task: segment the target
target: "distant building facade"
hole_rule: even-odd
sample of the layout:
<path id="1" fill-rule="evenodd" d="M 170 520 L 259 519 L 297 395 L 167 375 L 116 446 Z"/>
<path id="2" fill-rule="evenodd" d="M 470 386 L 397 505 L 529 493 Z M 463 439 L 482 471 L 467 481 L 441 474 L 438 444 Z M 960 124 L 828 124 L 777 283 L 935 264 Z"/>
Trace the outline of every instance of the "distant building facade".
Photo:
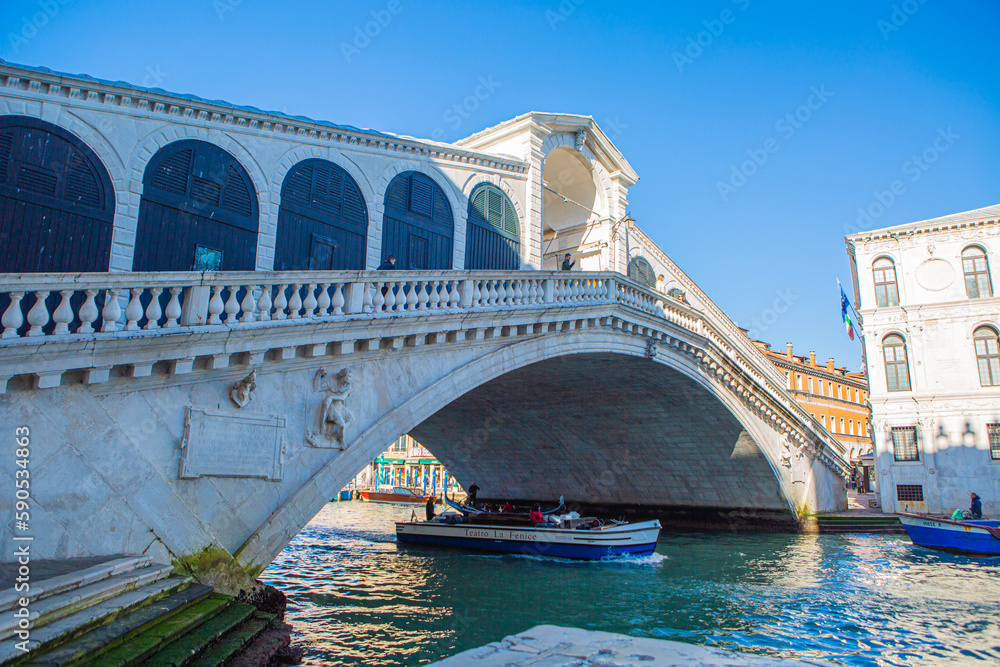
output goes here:
<path id="1" fill-rule="evenodd" d="M 870 472 L 862 469 L 861 460 L 872 448 L 869 426 L 868 383 L 867 373 L 850 373 L 845 367 L 835 368 L 833 358 L 829 358 L 825 365 L 817 365 L 815 351 L 810 351 L 808 357 L 794 354 L 792 343 L 787 343 L 784 353 L 772 350 L 767 342 L 754 341 L 769 359 L 786 376 L 787 388 L 792 395 L 810 414 L 821 425 L 837 438 L 849 452 L 851 462 L 857 466 L 860 473 L 866 475 L 866 489 L 874 490 L 876 482 Z"/>
<path id="2" fill-rule="evenodd" d="M 1000 300 L 995 294 L 997 254 L 1000 249 L 1000 205 L 899 226 L 846 236 L 847 250 L 851 262 L 858 313 L 862 318 L 871 390 L 872 422 L 883 510 L 943 512 L 968 507 L 970 491 L 981 495 L 985 514 L 997 515 L 1000 502 Z"/>
<path id="3" fill-rule="evenodd" d="M 396 486 L 416 488 L 439 496 L 446 491 L 450 495 L 461 492 L 461 488 L 442 463 L 435 458 L 432 453 L 409 435 L 402 435 L 395 441 L 377 458 L 356 475 L 353 486 L 357 489 L 371 489 Z"/>

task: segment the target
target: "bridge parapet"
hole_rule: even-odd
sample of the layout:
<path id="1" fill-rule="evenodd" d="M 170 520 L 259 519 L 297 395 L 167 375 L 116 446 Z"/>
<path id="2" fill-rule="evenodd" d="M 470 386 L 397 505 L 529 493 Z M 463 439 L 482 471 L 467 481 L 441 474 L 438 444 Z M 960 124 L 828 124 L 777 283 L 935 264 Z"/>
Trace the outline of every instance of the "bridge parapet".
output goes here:
<path id="1" fill-rule="evenodd" d="M 233 354 L 252 367 L 269 358 L 281 360 L 304 354 L 311 357 L 390 347 L 413 346 L 464 335 L 462 328 L 513 336 L 600 323 L 648 338 L 653 352 L 657 343 L 672 346 L 722 381 L 788 438 L 791 447 L 808 450 L 844 472 L 843 447 L 785 392 L 768 360 L 751 344 L 729 340 L 733 328 L 687 305 L 612 272 L 367 271 L 353 272 L 251 272 L 102 273 L 80 274 L 0 274 L 0 304 L 7 303 L 0 321 L 0 394 L 14 377 L 30 378 L 27 389 L 59 387 L 68 372 L 80 373 L 83 384 L 107 382 L 114 367 L 126 368 L 125 377 L 145 377 L 164 367 L 169 375 L 192 373 L 196 358 L 205 359 L 204 369 L 228 368 Z M 337 324 L 365 326 L 364 334 L 336 336 Z M 490 314 L 527 314 L 528 318 L 489 323 Z M 545 322 L 537 317 L 539 311 L 558 315 Z M 623 320 L 620 307 L 637 315 Z"/>

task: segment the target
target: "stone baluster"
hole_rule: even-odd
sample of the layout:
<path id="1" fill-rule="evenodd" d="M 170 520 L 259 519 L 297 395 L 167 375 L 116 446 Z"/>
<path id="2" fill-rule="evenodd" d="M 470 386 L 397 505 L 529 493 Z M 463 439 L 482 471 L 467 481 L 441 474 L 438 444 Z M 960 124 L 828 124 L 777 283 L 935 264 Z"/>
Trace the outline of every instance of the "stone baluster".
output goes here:
<path id="1" fill-rule="evenodd" d="M 167 318 L 163 328 L 174 328 L 178 326 L 178 320 L 182 313 L 179 296 L 183 288 L 179 287 L 169 287 L 170 294 L 170 298 L 163 315 Z"/>
<path id="2" fill-rule="evenodd" d="M 461 297 L 460 298 L 459 287 L 460 281 L 456 280 L 452 280 L 448 282 L 449 286 L 449 290 L 448 309 L 458 309 Z"/>
<path id="3" fill-rule="evenodd" d="M 240 318 L 240 322 L 247 323 L 256 321 L 256 307 L 257 301 L 254 295 L 256 288 L 254 285 L 245 285 L 243 287 L 245 294 L 240 306 L 242 313 Z"/>
<path id="4" fill-rule="evenodd" d="M 122 313 L 118 298 L 121 292 L 121 288 L 110 288 L 105 291 L 105 303 L 102 312 L 103 322 L 101 332 L 114 332 L 118 330 L 118 320 Z"/>
<path id="5" fill-rule="evenodd" d="M 529 279 L 527 289 L 527 303 L 531 305 L 538 303 L 538 281 L 535 279 Z"/>
<path id="6" fill-rule="evenodd" d="M 239 288 L 238 285 L 227 286 L 229 294 L 224 306 L 224 310 L 226 314 L 226 318 L 225 323 L 230 326 L 234 325 L 238 322 L 238 318 L 241 307 L 237 296 Z"/>
<path id="7" fill-rule="evenodd" d="M 344 313 L 343 307 L 346 303 L 344 293 L 343 294 L 344 287 L 344 283 L 336 283 L 334 286 L 334 292 L 331 300 L 332 312 L 333 315 L 343 315 Z"/>
<path id="8" fill-rule="evenodd" d="M 285 320 L 287 316 L 285 310 L 288 303 L 286 299 L 285 293 L 287 286 L 286 284 L 281 284 L 277 286 L 277 290 L 274 302 L 274 309 L 273 320 Z"/>
<path id="9" fill-rule="evenodd" d="M 36 300 L 27 317 L 30 327 L 27 336 L 36 336 L 43 335 L 43 327 L 49 323 L 49 313 L 45 301 L 49 294 L 48 290 L 43 291 L 36 291 L 35 296 Z"/>
<path id="10" fill-rule="evenodd" d="M 262 285 L 261 290 L 261 294 L 257 301 L 258 321 L 266 322 L 271 320 L 271 314 L 272 304 L 271 293 L 272 285 Z"/>
<path id="11" fill-rule="evenodd" d="M 499 283 L 500 282 L 492 279 L 488 281 L 488 290 L 487 305 L 494 306 L 498 304 L 500 299 L 500 293 L 497 288 Z"/>
<path id="12" fill-rule="evenodd" d="M 26 292 L 10 292 L 9 296 L 11 300 L 0 321 L 4 328 L 0 338 L 11 338 L 17 336 L 17 330 L 23 325 L 23 316 L 21 310 L 20 304 Z"/>
<path id="13" fill-rule="evenodd" d="M 60 302 L 53 314 L 52 318 L 55 323 L 53 335 L 66 334 L 70 334 L 68 325 L 73 319 L 73 311 L 70 305 L 70 300 L 75 290 L 60 290 Z"/>
<path id="14" fill-rule="evenodd" d="M 473 289 L 472 294 L 472 307 L 478 307 L 480 304 L 483 297 L 483 293 L 480 287 L 480 281 L 476 280 L 472 280 L 472 285 Z"/>
<path id="15" fill-rule="evenodd" d="M 390 294 L 388 287 L 388 283 L 379 281 L 379 282 L 374 283 L 374 293 L 372 296 L 372 309 L 376 314 L 381 312 L 386 306 L 386 296 Z"/>
<path id="16" fill-rule="evenodd" d="M 393 312 L 401 305 L 400 301 L 405 301 L 405 296 L 400 292 L 398 283 L 394 281 L 386 282 L 387 290 L 385 296 L 385 305 L 384 310 L 388 312 Z"/>
<path id="17" fill-rule="evenodd" d="M 208 308 L 209 318 L 207 324 L 221 324 L 221 313 L 224 312 L 224 303 L 221 296 L 224 286 L 220 285 L 212 286 L 212 295 L 209 301 Z"/>
<path id="18" fill-rule="evenodd" d="M 95 322 L 99 314 L 95 301 L 98 289 L 89 289 L 85 291 L 85 300 L 79 311 L 79 316 L 81 323 L 78 327 L 76 333 L 81 334 L 88 334 L 94 332 L 93 322 Z"/>
<path id="19" fill-rule="evenodd" d="M 516 280 L 514 282 L 514 286 L 513 305 L 521 305 L 524 300 L 524 293 L 523 289 L 524 285 L 524 280 Z"/>
<path id="20" fill-rule="evenodd" d="M 429 289 L 428 294 L 427 308 L 430 310 L 436 310 L 439 306 L 440 297 L 439 292 L 441 281 L 437 280 L 428 282 Z"/>
<path id="21" fill-rule="evenodd" d="M 379 291 L 377 285 L 378 284 L 366 283 L 359 283 L 362 287 L 362 313 L 369 313 L 374 311 L 373 299 L 374 293 Z M 354 285 L 358 285 L 356 282 Z"/>
<path id="22" fill-rule="evenodd" d="M 302 317 L 301 312 L 303 303 L 300 292 L 301 284 L 292 284 L 290 296 L 288 303 L 288 309 L 289 319 L 298 319 Z"/>
<path id="23" fill-rule="evenodd" d="M 409 290 L 406 299 L 406 311 L 412 311 L 417 310 L 422 297 L 426 303 L 426 296 L 423 292 L 423 281 L 413 281 L 407 285 L 409 285 Z M 420 293 L 418 296 L 418 289 Z"/>
<path id="24" fill-rule="evenodd" d="M 145 314 L 147 321 L 143 329 L 150 330 L 159 329 L 159 320 L 162 315 L 162 309 L 160 303 L 160 298 L 163 288 L 155 287 L 149 290 L 151 298 L 148 306 L 146 309 Z"/>
<path id="25" fill-rule="evenodd" d="M 420 281 L 418 284 L 420 290 L 416 297 L 416 309 L 422 311 L 428 309 L 429 297 L 429 292 L 432 285 L 431 281 Z"/>
<path id="26" fill-rule="evenodd" d="M 321 283 L 318 285 L 317 300 L 317 305 L 318 309 L 316 315 L 317 317 L 322 318 L 328 317 L 330 313 L 331 298 L 330 297 L 329 290 L 330 284 L 325 283 Z"/>
<path id="27" fill-rule="evenodd" d="M 312 319 L 316 316 L 315 312 L 318 304 L 318 301 L 315 296 L 317 284 L 313 283 L 305 286 L 306 292 L 306 296 L 303 302 L 303 306 L 304 310 L 303 317 L 307 319 Z"/>
<path id="28" fill-rule="evenodd" d="M 130 298 L 126 307 L 125 312 L 126 325 L 124 330 L 129 331 L 134 331 L 139 329 L 138 323 L 144 314 L 144 310 L 141 303 L 141 296 L 144 290 L 142 287 L 135 287 L 130 290 Z"/>

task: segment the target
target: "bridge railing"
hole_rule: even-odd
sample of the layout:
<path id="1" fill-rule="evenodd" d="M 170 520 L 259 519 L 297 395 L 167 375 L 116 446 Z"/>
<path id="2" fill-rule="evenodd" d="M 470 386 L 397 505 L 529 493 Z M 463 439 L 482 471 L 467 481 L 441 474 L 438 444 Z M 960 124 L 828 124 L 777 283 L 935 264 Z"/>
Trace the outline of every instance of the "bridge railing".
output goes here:
<path id="1" fill-rule="evenodd" d="M 459 310 L 557 306 L 621 301 L 644 312 L 657 312 L 656 295 L 616 280 L 614 274 L 590 273 L 423 271 L 363 272 L 219 272 L 39 274 L 0 274 L 0 339 L 46 336 L 73 336 L 124 331 L 152 330 L 221 325 L 233 327 L 270 322 L 319 320 L 350 316 L 395 316 Z"/>

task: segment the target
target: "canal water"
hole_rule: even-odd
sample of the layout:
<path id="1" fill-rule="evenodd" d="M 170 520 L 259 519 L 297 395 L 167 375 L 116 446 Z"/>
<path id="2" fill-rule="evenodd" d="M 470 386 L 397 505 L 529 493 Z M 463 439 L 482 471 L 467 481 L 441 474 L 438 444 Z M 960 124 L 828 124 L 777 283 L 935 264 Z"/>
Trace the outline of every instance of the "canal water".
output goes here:
<path id="1" fill-rule="evenodd" d="M 288 594 L 288 619 L 294 628 L 293 641 L 307 648 L 306 665 L 421 665 L 517 633 L 538 624 L 554 624 L 706 645 L 771 656 L 822 659 L 839 665 L 1000 665 L 1000 562 L 939 554 L 913 547 L 904 536 L 663 533 L 653 556 L 605 562 L 577 562 L 545 557 L 477 554 L 429 547 L 396 547 L 393 521 L 409 519 L 411 508 L 354 501 L 328 504 L 299 534 L 260 578 Z"/>

